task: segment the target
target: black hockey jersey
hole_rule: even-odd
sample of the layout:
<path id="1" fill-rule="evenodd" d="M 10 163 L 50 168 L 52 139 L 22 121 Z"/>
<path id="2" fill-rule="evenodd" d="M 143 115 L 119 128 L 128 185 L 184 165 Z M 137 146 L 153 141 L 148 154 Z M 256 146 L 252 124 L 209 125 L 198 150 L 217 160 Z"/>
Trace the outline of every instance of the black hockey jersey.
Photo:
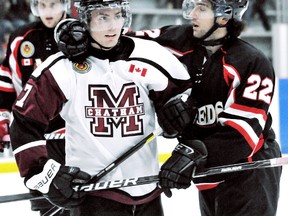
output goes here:
<path id="1" fill-rule="evenodd" d="M 40 21 L 27 24 L 20 27 L 15 31 L 10 36 L 5 57 L 1 65 L 0 72 L 0 109 L 11 111 L 12 105 L 32 73 L 39 65 L 51 55 L 58 52 L 58 47 L 54 39 L 54 29 L 48 28 Z M 47 132 L 51 132 L 64 127 L 64 122 L 61 118 L 57 117 L 50 126 Z"/>
<path id="2" fill-rule="evenodd" d="M 272 121 L 269 111 L 269 107 L 271 103 L 274 91 L 275 79 L 274 71 L 271 63 L 262 52 L 239 38 L 228 39 L 222 48 L 212 55 L 206 51 L 206 48 L 201 46 L 197 38 L 193 38 L 193 30 L 190 24 L 180 26 L 166 26 L 160 29 L 132 32 L 127 34 L 152 40 L 154 40 L 171 51 L 180 61 L 186 65 L 193 81 L 193 89 L 192 94 L 198 103 L 198 118 L 196 124 L 192 125 L 185 132 L 182 139 L 201 139 L 205 143 L 208 150 L 208 167 L 235 163 L 254 159 L 253 156 L 263 145 L 264 141 L 268 136 Z M 218 184 L 212 177 L 207 179 L 215 183 L 199 187 L 201 189 L 214 186 Z M 205 178 L 202 183 L 207 181 Z"/>

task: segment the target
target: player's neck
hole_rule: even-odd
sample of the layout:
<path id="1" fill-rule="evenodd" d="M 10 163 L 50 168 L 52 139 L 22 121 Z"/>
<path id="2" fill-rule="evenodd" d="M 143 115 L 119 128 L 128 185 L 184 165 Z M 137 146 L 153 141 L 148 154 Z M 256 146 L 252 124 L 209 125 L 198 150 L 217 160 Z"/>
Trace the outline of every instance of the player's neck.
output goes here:
<path id="1" fill-rule="evenodd" d="M 224 28 L 219 28 L 204 41 L 204 45 L 207 50 L 208 51 L 214 53 L 223 46 L 223 44 L 228 33 L 226 27 L 222 27 Z M 205 41 L 207 41 L 208 43 L 205 44 Z M 212 42 L 214 41 L 215 43 Z M 209 42 L 210 41 L 210 44 Z"/>
<path id="2" fill-rule="evenodd" d="M 215 46 L 205 46 L 205 47 L 207 51 L 208 52 L 213 54 L 219 49 L 223 46 L 221 45 L 217 45 Z"/>

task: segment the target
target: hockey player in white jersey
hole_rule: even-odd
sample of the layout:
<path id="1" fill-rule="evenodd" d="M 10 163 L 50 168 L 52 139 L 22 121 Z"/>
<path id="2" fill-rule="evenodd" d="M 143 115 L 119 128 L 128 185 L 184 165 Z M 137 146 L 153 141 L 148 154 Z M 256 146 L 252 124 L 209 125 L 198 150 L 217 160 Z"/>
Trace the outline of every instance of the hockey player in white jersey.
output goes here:
<path id="1" fill-rule="evenodd" d="M 155 111 L 160 112 L 163 107 L 171 106 L 171 112 L 178 112 L 178 119 L 174 120 L 175 124 L 179 123 L 177 134 L 193 117 L 193 106 L 179 99 L 179 95 L 190 94 L 191 88 L 191 82 L 190 77 L 183 65 L 171 54 L 164 48 L 154 42 L 129 37 L 121 35 L 122 31 L 130 25 L 131 17 L 128 0 L 82 0 L 78 6 L 80 19 L 84 24 L 91 38 L 91 44 L 88 48 L 88 57 L 82 62 L 72 61 L 60 52 L 50 57 L 33 72 L 24 89 L 20 94 L 13 108 L 14 120 L 11 127 L 11 140 L 16 160 L 21 176 L 25 178 L 25 184 L 29 189 L 41 191 L 54 205 L 71 209 L 71 215 L 99 215 L 103 216 L 132 215 L 163 215 L 160 197 L 161 190 L 154 184 L 124 188 L 119 190 L 105 190 L 91 193 L 77 192 L 72 189 L 72 181 L 87 182 L 100 171 L 149 134 L 155 129 Z M 115 169 L 102 178 L 101 181 L 115 180 L 159 174 L 157 145 L 155 140 L 139 150 Z M 60 113 L 66 123 L 66 167 L 47 157 L 45 144 L 44 132 L 49 121 Z"/>

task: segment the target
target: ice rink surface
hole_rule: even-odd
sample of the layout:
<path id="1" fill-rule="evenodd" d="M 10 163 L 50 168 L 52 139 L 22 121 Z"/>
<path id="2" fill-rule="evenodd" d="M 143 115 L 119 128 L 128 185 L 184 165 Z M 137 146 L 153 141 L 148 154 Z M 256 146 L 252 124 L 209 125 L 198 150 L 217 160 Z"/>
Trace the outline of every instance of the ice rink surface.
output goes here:
<path id="1" fill-rule="evenodd" d="M 172 198 L 168 198 L 163 195 L 163 205 L 165 213 L 165 216 L 200 216 L 198 205 L 197 190 L 193 184 L 189 189 L 183 190 L 172 190 L 173 195 Z M 0 174 L 0 194 L 3 195 L 23 193 L 27 192 L 26 188 L 23 185 L 22 180 L 17 172 L 12 174 Z M 38 216 L 39 213 L 30 211 L 30 205 L 29 201 L 19 201 L 11 203 L 0 204 L 0 216 Z M 283 172 L 281 182 L 281 190 L 280 195 L 279 206 L 277 216 L 288 216 L 288 208 L 287 204 L 288 196 L 288 166 L 283 166 Z"/>

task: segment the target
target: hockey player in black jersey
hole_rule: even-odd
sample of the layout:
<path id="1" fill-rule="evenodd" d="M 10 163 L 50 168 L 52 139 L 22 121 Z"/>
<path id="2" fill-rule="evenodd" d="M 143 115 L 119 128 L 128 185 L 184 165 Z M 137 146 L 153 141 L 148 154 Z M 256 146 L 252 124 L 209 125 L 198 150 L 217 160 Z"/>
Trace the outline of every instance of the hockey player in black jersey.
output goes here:
<path id="1" fill-rule="evenodd" d="M 272 128 L 272 120 L 269 108 L 273 98 L 275 83 L 275 74 L 271 63 L 267 57 L 253 46 L 238 38 L 244 27 L 241 18 L 248 6 L 248 0 L 183 0 L 183 14 L 185 18 L 190 19 L 192 25 L 182 26 L 169 26 L 158 30 L 159 36 L 154 40 L 174 51 L 179 56 L 179 60 L 186 65 L 193 81 L 193 96 L 198 104 L 198 120 L 185 129 L 179 138 L 180 142 L 188 145 L 196 139 L 201 140 L 206 146 L 208 153 L 206 167 L 279 157 L 281 153 Z M 276 214 L 279 195 L 279 185 L 281 173 L 281 168 L 271 168 L 267 169 L 254 170 L 221 176 L 193 179 L 199 190 L 200 211 L 203 216 L 260 215 L 270 216 Z M 177 181 L 182 174 L 181 163 L 174 165 L 175 161 L 184 157 L 176 153 L 160 168 L 161 187 L 184 188 L 186 183 Z M 185 186 L 189 186 L 189 181 L 187 181 Z M 135 34 L 141 35 L 141 31 Z"/>
<path id="2" fill-rule="evenodd" d="M 177 56 L 180 61 L 185 64 L 193 81 L 193 89 L 192 94 L 198 105 L 198 117 L 196 122 L 190 124 L 178 138 L 181 144 L 188 147 L 197 140 L 206 146 L 208 152 L 208 156 L 205 166 L 209 167 L 236 163 L 240 162 L 267 159 L 281 156 L 279 145 L 275 140 L 275 135 L 272 128 L 272 119 L 269 109 L 274 94 L 275 80 L 274 70 L 270 61 L 263 53 L 250 44 L 238 38 L 244 28 L 242 17 L 248 6 L 249 0 L 183 0 L 183 17 L 191 20 L 191 25 L 169 26 L 151 30 L 133 32 L 129 33 L 135 36 L 153 40 L 164 46 Z M 240 216 L 245 215 L 270 216 L 276 214 L 279 195 L 279 185 L 281 173 L 281 168 L 271 168 L 267 169 L 261 169 L 193 180 L 199 191 L 200 210 L 203 216 Z M 190 186 L 189 176 L 194 168 L 194 163 L 189 167 L 189 155 L 179 154 L 179 145 L 172 154 L 171 158 L 161 167 L 160 178 L 160 183 L 163 188 L 186 188 Z M 168 111 L 162 111 L 164 117 L 159 119 L 161 125 L 167 125 L 167 116 L 171 116 Z M 173 131 L 173 122 L 166 127 L 166 132 Z M 69 54 L 69 48 L 63 51 Z"/>
<path id="3" fill-rule="evenodd" d="M 6 54 L 0 68 L 0 143 L 4 135 L 4 138 L 9 137 L 9 131 L 10 113 L 14 102 L 26 83 L 34 69 L 38 67 L 41 63 L 51 55 L 58 52 L 58 47 L 54 40 L 54 28 L 61 20 L 66 18 L 71 4 L 70 0 L 31 0 L 30 4 L 32 13 L 39 20 L 22 26 L 15 30 L 10 36 Z M 65 140 L 47 140 L 47 146 L 50 156 L 60 163 L 64 164 L 65 160 Z M 64 130 L 65 124 L 62 118 L 59 116 L 52 120 L 45 133 L 50 133 Z M 40 214 L 44 213 L 53 206 L 46 200 L 32 201 L 32 211 L 40 211 Z M 57 215 L 67 215 L 63 213 Z"/>
<path id="4" fill-rule="evenodd" d="M 84 191 L 73 191 L 73 183 L 85 183 L 118 158 L 145 137 L 155 130 L 155 111 L 160 114 L 166 106 L 170 109 L 172 117 L 179 113 L 178 118 L 188 122 L 193 118 L 193 108 L 191 102 L 180 99 L 190 95 L 192 85 L 189 74 L 181 62 L 164 48 L 155 42 L 121 35 L 123 31 L 129 27 L 132 17 L 128 0 L 81 0 L 77 6 L 80 19 L 84 26 L 77 29 L 77 36 L 76 41 L 82 36 L 81 29 L 89 32 L 90 42 L 87 50 L 88 54 L 86 59 L 71 61 L 61 52 L 52 55 L 35 70 L 17 99 L 13 107 L 14 120 L 11 126 L 11 141 L 16 161 L 25 184 L 31 190 L 39 191 L 56 206 L 71 209 L 70 214 L 74 216 L 114 216 L 133 215 L 140 216 L 163 215 L 161 200 L 161 192 L 156 183 L 118 189 L 95 191 L 88 194 Z M 101 181 L 116 180 L 134 177 L 140 177 L 159 174 L 158 154 L 156 140 L 152 140 L 149 144 L 140 149 L 114 169 L 101 178 Z M 59 114 L 65 119 L 66 137 L 66 157 L 65 166 L 50 158 L 45 145 L 44 134 L 47 123 Z M 172 133 L 180 132 L 182 122 L 173 124 L 179 126 Z M 203 158 L 207 157 L 203 151 Z"/>

